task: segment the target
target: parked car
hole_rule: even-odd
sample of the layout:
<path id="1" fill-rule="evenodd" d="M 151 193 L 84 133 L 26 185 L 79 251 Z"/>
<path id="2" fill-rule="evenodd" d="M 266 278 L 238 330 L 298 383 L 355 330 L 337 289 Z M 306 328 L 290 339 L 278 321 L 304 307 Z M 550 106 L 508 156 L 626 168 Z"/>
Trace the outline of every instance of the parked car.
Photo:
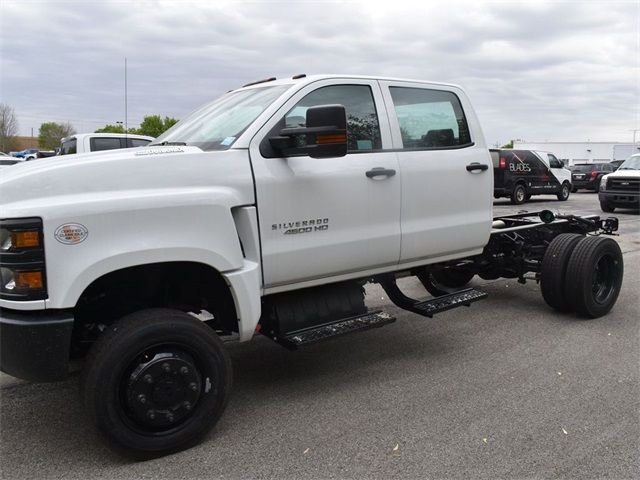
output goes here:
<path id="1" fill-rule="evenodd" d="M 612 213 L 617 208 L 632 208 L 636 209 L 640 208 L 640 154 L 634 154 L 622 163 L 618 170 L 614 172 L 602 177 L 599 190 L 599 199 L 601 208 L 603 212 Z"/>
<path id="2" fill-rule="evenodd" d="M 494 198 L 509 197 L 513 204 L 521 204 L 529 200 L 532 195 L 547 194 L 556 194 L 559 200 L 564 201 L 568 199 L 571 191 L 571 173 L 552 153 L 528 150 L 490 149 L 494 174 Z"/>
<path id="3" fill-rule="evenodd" d="M 127 148 L 145 146 L 154 140 L 154 137 L 131 134 L 103 133 L 87 133 L 83 134 L 77 134 L 61 139 L 60 155 L 64 155 Z"/>
<path id="4" fill-rule="evenodd" d="M 6 168 L 7 167 L 21 162 L 20 160 L 15 158 L 11 158 L 8 156 L 2 155 L 4 156 L 0 156 L 0 169 Z"/>
<path id="5" fill-rule="evenodd" d="M 19 163 L 20 163 L 25 159 L 14 157 L 3 152 L 0 152 L 0 169 Z"/>
<path id="6" fill-rule="evenodd" d="M 616 170 L 610 163 L 589 163 L 585 164 L 575 164 L 571 169 L 571 180 L 573 188 L 572 192 L 576 192 L 580 189 L 592 190 L 598 192 L 602 176 L 603 176 Z"/>
<path id="7" fill-rule="evenodd" d="M 27 149 L 20 151 L 16 152 L 12 152 L 12 156 L 19 158 L 24 158 L 28 155 L 36 154 L 40 150 L 33 148 L 29 148 L 31 149 Z"/>

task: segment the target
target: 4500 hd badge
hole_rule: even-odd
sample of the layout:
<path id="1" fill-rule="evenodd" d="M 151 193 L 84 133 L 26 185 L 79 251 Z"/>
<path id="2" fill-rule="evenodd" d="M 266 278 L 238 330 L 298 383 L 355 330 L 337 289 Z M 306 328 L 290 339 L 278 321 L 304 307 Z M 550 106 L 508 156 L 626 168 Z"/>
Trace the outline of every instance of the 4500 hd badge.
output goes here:
<path id="1" fill-rule="evenodd" d="M 300 221 L 284 222 L 282 223 L 272 224 L 272 231 L 280 230 L 284 230 L 282 234 L 287 235 L 309 233 L 319 231 L 326 231 L 329 227 L 329 218 L 322 218 L 320 219 L 312 219 Z"/>

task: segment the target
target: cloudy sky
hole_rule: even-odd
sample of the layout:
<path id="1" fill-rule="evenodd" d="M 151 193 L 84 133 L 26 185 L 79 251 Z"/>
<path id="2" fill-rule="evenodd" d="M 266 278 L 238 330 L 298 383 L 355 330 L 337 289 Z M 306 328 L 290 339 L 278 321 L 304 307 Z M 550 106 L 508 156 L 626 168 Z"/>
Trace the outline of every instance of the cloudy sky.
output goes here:
<path id="1" fill-rule="evenodd" d="M 640 1 L 559 1 L 553 2 L 424 0 L 416 3 L 398 1 L 217 1 L 68 1 L 0 0 L 0 101 L 15 108 L 22 134 L 36 133 L 43 121 L 70 121 L 79 132 L 92 131 L 108 123 L 124 120 L 124 57 L 128 59 L 128 124 L 135 127 L 147 113 L 182 117 L 201 104 L 247 82 L 271 76 L 290 76 L 297 73 L 343 73 L 414 78 L 462 84 L 470 95 L 490 145 L 516 138 L 532 141 L 632 141 L 634 129 L 640 128 Z"/>

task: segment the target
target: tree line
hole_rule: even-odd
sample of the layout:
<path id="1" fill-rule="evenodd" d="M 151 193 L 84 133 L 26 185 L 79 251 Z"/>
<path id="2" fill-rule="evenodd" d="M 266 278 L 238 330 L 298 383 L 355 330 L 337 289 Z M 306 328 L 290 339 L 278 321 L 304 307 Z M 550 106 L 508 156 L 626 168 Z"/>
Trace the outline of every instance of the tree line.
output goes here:
<path id="1" fill-rule="evenodd" d="M 163 118 L 159 115 L 146 115 L 138 128 L 129 128 L 125 131 L 124 125 L 118 124 L 109 124 L 97 129 L 95 133 L 129 133 L 157 137 L 174 125 L 179 120 L 167 116 Z M 0 103 L 0 151 L 7 152 L 17 149 L 17 141 L 19 126 L 14 109 L 8 104 Z M 38 133 L 38 147 L 44 150 L 52 150 L 60 146 L 60 139 L 78 133 L 70 122 L 45 122 L 40 125 Z"/>

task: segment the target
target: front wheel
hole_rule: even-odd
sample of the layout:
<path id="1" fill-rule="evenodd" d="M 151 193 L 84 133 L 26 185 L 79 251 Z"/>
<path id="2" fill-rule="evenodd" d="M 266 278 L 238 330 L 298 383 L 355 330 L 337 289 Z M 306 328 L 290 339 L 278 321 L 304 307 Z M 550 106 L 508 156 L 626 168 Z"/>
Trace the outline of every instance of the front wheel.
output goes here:
<path id="1" fill-rule="evenodd" d="M 615 303 L 620 291 L 623 275 L 623 261 L 621 249 L 616 241 L 608 237 L 596 236 L 591 236 L 585 238 L 577 244 L 572 254 L 567 267 L 565 286 L 565 297 L 571 309 L 581 315 L 588 318 L 596 318 L 604 315 L 609 312 Z"/>
<path id="2" fill-rule="evenodd" d="M 123 317 L 99 338 L 89 355 L 83 376 L 83 401 L 99 431 L 113 447 L 132 458 L 150 458 L 185 449 L 197 443 L 215 425 L 226 405 L 232 381 L 230 360 L 219 338 L 212 329 L 186 313 L 167 309 L 148 309 Z"/>
<path id="3" fill-rule="evenodd" d="M 526 201 L 526 191 L 524 185 L 518 183 L 514 188 L 511 194 L 511 203 L 516 205 L 520 205 Z"/>
<path id="4" fill-rule="evenodd" d="M 570 190 L 569 184 L 565 183 L 563 184 L 562 184 L 560 192 L 557 195 L 558 200 L 562 201 L 566 201 L 569 197 L 571 188 Z"/>

